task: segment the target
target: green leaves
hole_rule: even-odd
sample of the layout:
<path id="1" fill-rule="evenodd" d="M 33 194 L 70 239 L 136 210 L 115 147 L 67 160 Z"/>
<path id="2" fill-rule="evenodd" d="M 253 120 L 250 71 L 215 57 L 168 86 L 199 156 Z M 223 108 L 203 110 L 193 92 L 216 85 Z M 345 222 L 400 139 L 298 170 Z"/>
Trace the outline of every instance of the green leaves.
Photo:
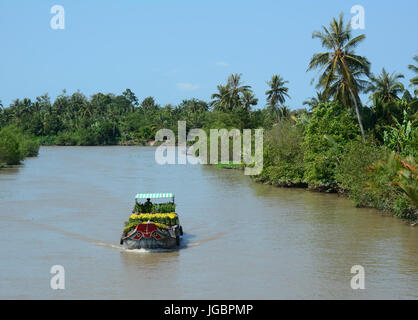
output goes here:
<path id="1" fill-rule="evenodd" d="M 22 153 L 20 149 L 19 142 L 16 136 L 7 128 L 3 128 L 0 132 L 0 164 L 5 164 L 9 165 L 18 164 L 22 158 Z"/>
<path id="2" fill-rule="evenodd" d="M 156 204 L 148 203 L 139 204 L 141 203 L 135 203 L 134 210 L 134 212 L 143 213 L 168 213 L 175 212 L 175 207 L 176 207 L 174 203 L 169 202 L 167 203 Z"/>
<path id="3" fill-rule="evenodd" d="M 378 98 L 382 100 L 382 102 L 386 102 L 395 100 L 399 100 L 398 94 L 399 96 L 405 89 L 402 83 L 398 80 L 405 77 L 402 74 L 393 72 L 394 73 L 390 74 L 383 68 L 381 74 L 376 77 L 371 75 L 371 81 L 369 85 L 366 90 L 366 92 L 372 92 L 369 101 Z"/>
<path id="4" fill-rule="evenodd" d="M 303 126 L 286 119 L 275 125 L 266 135 L 264 141 L 263 170 L 261 174 L 254 178 L 258 181 L 278 186 L 304 186 L 303 178 L 304 174 L 304 164 L 302 144 L 303 140 Z"/>
<path id="5" fill-rule="evenodd" d="M 342 108 L 340 104 L 332 102 L 320 103 L 313 111 L 312 117 L 304 132 L 304 142 L 303 140 L 305 169 L 304 180 L 311 188 L 329 191 L 334 191 L 338 189 L 335 177 L 335 169 L 338 164 L 345 145 L 350 141 L 358 138 L 360 133 L 356 124 L 355 117 L 347 110 Z"/>
<path id="6" fill-rule="evenodd" d="M 39 146 L 39 142 L 35 140 L 33 136 L 23 133 L 23 130 L 12 126 L 7 126 L 0 130 L 0 164 L 4 164 L 11 165 L 18 164 L 26 157 L 32 157 L 38 155 Z"/>
<path id="7" fill-rule="evenodd" d="M 399 153 L 403 155 L 407 155 L 411 154 L 417 156 L 418 154 L 418 128 L 415 124 L 414 127 L 412 123 L 408 118 L 407 113 L 404 109 L 404 118 L 402 124 L 398 122 L 394 116 L 393 120 L 395 123 L 395 127 L 386 126 L 383 136 L 384 145 L 390 149 Z"/>

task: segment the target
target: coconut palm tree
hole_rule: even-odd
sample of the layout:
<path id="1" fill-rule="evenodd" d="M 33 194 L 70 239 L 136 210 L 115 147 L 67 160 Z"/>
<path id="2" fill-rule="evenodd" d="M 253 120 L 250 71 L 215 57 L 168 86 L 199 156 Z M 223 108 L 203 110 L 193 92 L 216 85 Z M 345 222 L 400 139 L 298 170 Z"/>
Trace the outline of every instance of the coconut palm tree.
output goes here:
<path id="1" fill-rule="evenodd" d="M 323 89 L 325 97 L 332 97 L 345 106 L 354 106 L 357 116 L 363 139 L 364 139 L 364 131 L 359 109 L 359 94 L 365 87 L 365 82 L 362 78 L 369 75 L 370 63 L 366 58 L 355 54 L 354 50 L 357 45 L 366 38 L 364 34 L 353 38 L 351 32 L 351 27 L 349 22 L 345 27 L 343 21 L 343 15 L 340 14 L 339 19 L 334 18 L 330 23 L 329 28 L 323 26 L 321 31 L 314 31 L 312 37 L 320 40 L 323 47 L 327 49 L 326 52 L 314 54 L 311 59 L 307 71 L 319 68 L 322 73 L 319 77 L 317 87 Z"/>
<path id="2" fill-rule="evenodd" d="M 280 115 L 282 119 L 289 119 L 291 116 L 291 112 L 290 108 L 286 106 L 282 106 L 280 109 L 280 111 L 281 115 Z"/>
<path id="3" fill-rule="evenodd" d="M 319 104 L 319 103 L 327 101 L 326 100 L 322 92 L 318 91 L 316 91 L 316 97 L 312 97 L 308 100 L 303 101 L 303 105 L 309 105 L 311 109 L 312 109 L 316 108 Z"/>
<path id="4" fill-rule="evenodd" d="M 247 85 L 243 85 L 241 82 L 241 78 L 242 74 L 232 74 L 228 77 L 227 86 L 229 90 L 230 100 L 232 104 L 230 109 L 237 109 L 240 105 L 240 96 L 244 94 L 246 92 L 250 92 L 251 87 Z"/>
<path id="5" fill-rule="evenodd" d="M 258 99 L 257 99 L 252 91 L 247 91 L 243 92 L 241 99 L 242 104 L 245 111 L 249 112 L 251 108 L 251 106 L 256 105 L 257 105 L 258 101 Z"/>
<path id="6" fill-rule="evenodd" d="M 383 102 L 387 102 L 395 100 L 400 100 L 398 95 L 402 93 L 405 89 L 403 84 L 398 80 L 405 77 L 402 74 L 393 72 L 394 73 L 390 74 L 383 68 L 381 74 L 376 77 L 371 76 L 371 81 L 367 89 L 366 88 L 366 92 L 372 92 L 369 100 L 373 100 L 375 97 L 379 97 Z"/>
<path id="7" fill-rule="evenodd" d="M 230 91 L 228 86 L 218 85 L 217 88 L 218 92 L 211 95 L 212 100 L 210 104 L 214 107 L 215 110 L 220 110 L 225 111 L 230 109 L 231 101 Z"/>
<path id="8" fill-rule="evenodd" d="M 241 97 L 248 92 L 251 92 L 251 86 L 245 85 L 242 84 L 241 79 L 242 74 L 231 74 L 228 78 L 226 86 L 220 85 L 217 86 L 218 92 L 213 94 L 210 98 L 214 100 L 210 103 L 216 109 L 229 112 L 235 110 L 239 109 L 242 105 Z"/>
<path id="9" fill-rule="evenodd" d="M 270 81 L 266 82 L 271 88 L 264 93 L 267 95 L 267 101 L 268 107 L 276 111 L 278 116 L 279 123 L 281 119 L 281 112 L 279 104 L 284 104 L 286 97 L 290 97 L 288 93 L 288 88 L 284 85 L 289 82 L 284 80 L 280 75 L 273 75 Z"/>
<path id="10" fill-rule="evenodd" d="M 411 86 L 418 86 L 418 75 L 410 80 Z M 409 67 L 408 68 L 414 72 L 414 73 L 418 74 L 418 66 L 416 66 L 411 64 L 407 66 Z M 418 55 L 416 56 L 413 57 L 413 58 L 416 63 L 418 63 Z M 418 95 L 418 89 L 417 87 L 414 91 L 414 94 L 417 95 Z"/>

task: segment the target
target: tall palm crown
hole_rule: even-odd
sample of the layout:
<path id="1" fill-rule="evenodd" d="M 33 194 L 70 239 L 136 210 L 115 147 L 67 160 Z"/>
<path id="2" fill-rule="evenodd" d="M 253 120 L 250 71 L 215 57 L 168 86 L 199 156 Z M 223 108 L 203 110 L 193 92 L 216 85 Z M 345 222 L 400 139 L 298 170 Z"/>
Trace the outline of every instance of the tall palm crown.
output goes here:
<path id="1" fill-rule="evenodd" d="M 322 73 L 319 77 L 317 87 L 322 88 L 325 96 L 334 98 L 345 106 L 354 106 L 356 111 L 363 138 L 364 132 L 358 108 L 360 100 L 358 95 L 366 86 L 366 81 L 362 78 L 369 75 L 370 69 L 370 62 L 364 57 L 355 54 L 354 51 L 358 44 L 365 39 L 365 34 L 352 38 L 350 22 L 344 26 L 342 13 L 337 20 L 335 17 L 330 23 L 329 28 L 323 26 L 321 31 L 314 31 L 311 37 L 320 39 L 322 46 L 329 50 L 326 52 L 314 54 L 309 64 L 307 71 L 319 68 Z"/>
<path id="2" fill-rule="evenodd" d="M 302 104 L 305 105 L 309 105 L 311 109 L 313 109 L 317 107 L 321 102 L 325 102 L 326 100 L 324 97 L 323 93 L 319 91 L 316 92 L 316 97 L 312 97 L 308 100 L 303 101 Z"/>
<path id="3" fill-rule="evenodd" d="M 399 99 L 398 95 L 402 93 L 405 89 L 403 84 L 398 80 L 405 77 L 399 73 L 394 73 L 390 74 L 383 68 L 381 74 L 376 77 L 372 76 L 371 78 L 371 82 L 369 86 L 366 90 L 366 92 L 372 92 L 370 99 L 376 98 L 380 98 L 384 102 L 388 102 L 393 100 L 397 100 Z"/>
<path id="4" fill-rule="evenodd" d="M 234 97 L 238 95 L 240 93 L 250 90 L 251 87 L 247 85 L 243 85 L 241 82 L 241 78 L 242 74 L 231 74 L 228 78 L 227 85 L 230 90 L 230 93 L 232 97 Z"/>
<path id="5" fill-rule="evenodd" d="M 216 109 L 226 111 L 230 111 L 235 110 L 242 106 L 242 102 L 241 97 L 248 93 L 251 93 L 251 86 L 241 84 L 241 74 L 233 74 L 228 77 L 227 83 L 225 86 L 221 85 L 217 85 L 218 92 L 211 95 L 212 100 L 211 105 Z"/>
<path id="6" fill-rule="evenodd" d="M 243 106 L 244 110 L 246 111 L 250 111 L 252 105 L 257 105 L 258 101 L 253 92 L 249 91 L 244 91 L 246 92 L 243 92 L 241 99 Z"/>
<path id="7" fill-rule="evenodd" d="M 410 80 L 411 86 L 418 86 L 418 75 Z M 409 67 L 408 68 L 414 72 L 414 73 L 418 74 L 418 66 L 416 66 L 411 64 L 407 66 Z M 413 57 L 414 61 L 418 64 L 418 55 Z M 418 95 L 418 89 L 417 87 L 414 91 L 415 95 Z"/>
<path id="8" fill-rule="evenodd" d="M 211 99 L 212 99 L 211 105 L 216 109 L 222 110 L 226 110 L 229 109 L 230 101 L 229 89 L 227 86 L 219 85 L 217 87 L 218 92 L 211 95 Z"/>
<path id="9" fill-rule="evenodd" d="M 271 88 L 264 93 L 267 95 L 267 102 L 269 107 L 277 111 L 278 117 L 279 122 L 281 117 L 280 118 L 281 113 L 278 104 L 282 104 L 286 101 L 286 97 L 290 97 L 288 93 L 288 87 L 285 87 L 285 84 L 289 82 L 284 80 L 280 75 L 273 75 L 270 81 L 266 82 Z"/>

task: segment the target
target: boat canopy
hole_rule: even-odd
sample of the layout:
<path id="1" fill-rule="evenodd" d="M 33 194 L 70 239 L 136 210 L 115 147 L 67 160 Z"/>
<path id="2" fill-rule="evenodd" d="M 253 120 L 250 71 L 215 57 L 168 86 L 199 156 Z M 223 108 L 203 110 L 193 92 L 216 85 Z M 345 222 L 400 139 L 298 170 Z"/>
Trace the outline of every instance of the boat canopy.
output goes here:
<path id="1" fill-rule="evenodd" d="M 135 198 L 138 199 L 149 199 L 147 198 L 154 199 L 173 198 L 174 198 L 174 194 L 172 193 L 140 193 L 142 194 L 137 194 Z"/>

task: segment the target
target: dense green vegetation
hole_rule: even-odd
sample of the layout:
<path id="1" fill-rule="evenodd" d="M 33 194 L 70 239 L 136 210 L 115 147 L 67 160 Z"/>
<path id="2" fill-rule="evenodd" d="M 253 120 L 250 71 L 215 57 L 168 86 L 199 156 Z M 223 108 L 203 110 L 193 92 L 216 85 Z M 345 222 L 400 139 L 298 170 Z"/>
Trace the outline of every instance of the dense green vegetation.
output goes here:
<path id="1" fill-rule="evenodd" d="M 219 85 L 209 102 L 195 99 L 185 100 L 178 105 L 159 106 L 152 96 L 140 101 L 131 90 L 127 89 L 120 95 L 97 93 L 88 98 L 79 92 L 69 95 L 64 91 L 52 103 L 47 95 L 40 96 L 33 101 L 27 98 L 15 100 L 9 107 L 0 109 L 0 163 L 18 163 L 24 156 L 37 154 L 37 140 L 42 144 L 71 145 L 115 145 L 146 144 L 153 140 L 158 129 L 167 128 L 177 132 L 177 121 L 186 120 L 188 130 L 192 128 L 253 128 L 264 128 L 264 170 L 255 179 L 260 182 L 285 187 L 307 187 L 314 190 L 345 193 L 359 206 L 373 207 L 390 212 L 402 218 L 417 219 L 418 184 L 416 159 L 418 152 L 418 86 L 417 77 L 411 78 L 405 86 L 402 82 L 404 75 L 384 70 L 378 75 L 371 74 L 371 64 L 367 58 L 356 53 L 357 48 L 365 39 L 364 34 L 353 37 L 350 26 L 345 24 L 342 16 L 332 19 L 329 26 L 313 33 L 313 39 L 319 39 L 325 52 L 312 55 L 307 71 L 318 69 L 319 73 L 316 85 L 316 96 L 308 99 L 304 103 L 309 108 L 291 109 L 284 105 L 290 93 L 285 80 L 275 73 L 267 82 L 265 108 L 253 109 L 259 103 L 250 86 L 242 83 L 241 74 L 232 74 L 225 84 Z M 418 74 L 418 55 L 408 68 Z M 370 98 L 364 105 L 360 98 L 361 94 L 367 94 Z M 241 165 L 222 165 L 228 168 Z"/>
<path id="2" fill-rule="evenodd" d="M 0 131 L 0 167 L 7 165 L 13 165 L 18 164 L 26 157 L 33 157 L 38 155 L 39 146 L 39 142 L 31 135 L 25 132 L 21 129 L 14 126 L 3 126 Z"/>
<path id="3" fill-rule="evenodd" d="M 415 220 L 418 216 L 418 168 L 416 162 L 418 151 L 418 132 L 417 123 L 418 113 L 417 86 L 416 77 L 410 80 L 410 84 L 414 89 L 414 97 L 399 80 L 405 77 L 397 73 L 388 73 L 384 68 L 379 76 L 370 73 L 370 62 L 364 57 L 355 54 L 354 49 L 366 37 L 362 35 L 352 38 L 350 26 L 344 26 L 342 16 L 338 18 L 331 21 L 329 28 L 323 27 L 323 32 L 313 32 L 313 38 L 319 38 L 327 51 L 323 53 L 314 54 L 308 67 L 308 71 L 319 67 L 321 72 L 318 79 L 316 96 L 304 102 L 311 107 L 308 114 L 296 114 L 274 126 L 265 138 L 264 153 L 264 170 L 256 179 L 265 183 L 281 186 L 303 186 L 322 191 L 346 193 L 358 206 L 373 207 L 390 212 L 399 217 Z M 369 106 L 363 105 L 359 97 L 360 93 L 370 93 Z M 409 65 L 410 70 L 418 71 L 417 66 Z"/>

